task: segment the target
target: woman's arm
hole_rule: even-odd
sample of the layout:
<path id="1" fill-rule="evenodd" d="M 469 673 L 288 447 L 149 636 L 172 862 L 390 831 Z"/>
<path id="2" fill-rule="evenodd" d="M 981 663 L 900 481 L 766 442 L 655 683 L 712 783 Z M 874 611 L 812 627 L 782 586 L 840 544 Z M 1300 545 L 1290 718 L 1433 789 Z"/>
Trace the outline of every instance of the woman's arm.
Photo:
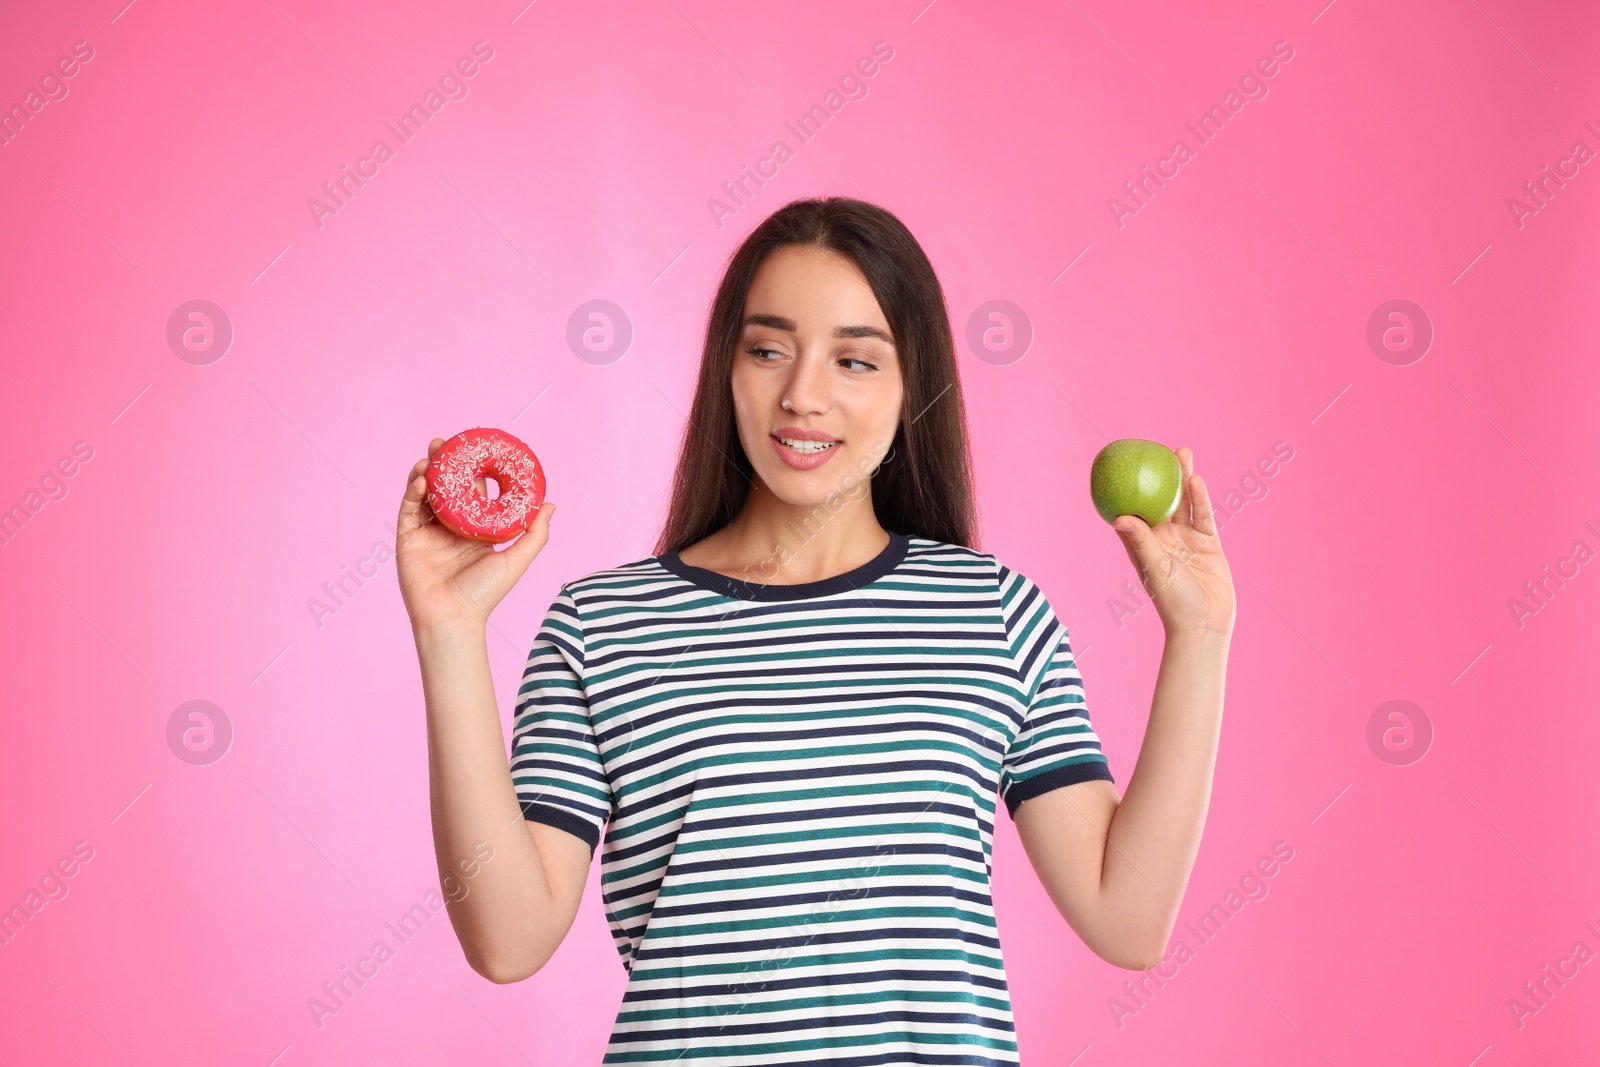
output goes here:
<path id="1" fill-rule="evenodd" d="M 1236 607 L 1230 572 L 1220 544 L 1211 503 L 1202 478 L 1194 474 L 1192 450 L 1179 448 L 1185 490 L 1172 520 L 1153 529 L 1136 517 L 1122 516 L 1114 524 L 1163 622 L 1166 639 L 1141 752 L 1120 803 L 1114 785 L 1101 779 L 1054 789 L 1021 803 L 1014 820 L 1028 856 L 1053 902 L 1086 944 L 1106 961 L 1131 969 L 1148 969 L 1162 960 L 1198 850 L 1208 808 L 1222 719 L 1226 666 Z"/>
<path id="2" fill-rule="evenodd" d="M 1089 948 L 1110 963 L 1130 969 L 1149 969 L 1162 960 L 1198 850 L 1208 808 L 1220 730 L 1229 635 L 1170 636 L 1164 650 L 1141 752 L 1120 803 L 1113 784 L 1101 779 L 1055 789 L 1025 801 L 1016 810 L 1015 824 L 1031 862 L 1054 903 Z"/>
<path id="3" fill-rule="evenodd" d="M 504 550 L 456 535 L 434 518 L 427 503 L 424 471 L 445 442 L 435 437 L 425 457 L 412 466 L 399 510 L 396 547 L 398 579 L 416 643 L 425 699 L 430 781 L 430 806 L 436 856 L 452 925 L 473 970 L 496 982 L 517 981 L 534 973 L 553 953 L 573 922 L 591 859 L 587 843 L 566 831 L 524 821 L 511 776 L 488 659 L 485 637 L 488 617 L 548 541 L 552 504 L 545 502 L 533 524 Z"/>
<path id="4" fill-rule="evenodd" d="M 415 631 L 426 704 L 432 826 L 438 870 L 465 888 L 463 893 L 446 892 L 447 910 L 467 960 L 476 972 L 498 983 L 515 982 L 533 974 L 550 958 L 570 928 L 577 911 L 592 858 L 587 844 L 572 833 L 524 819 L 511 777 L 494 694 L 483 626 L 444 625 Z M 470 881 L 462 878 L 461 861 L 486 854 L 493 858 L 478 864 Z"/>

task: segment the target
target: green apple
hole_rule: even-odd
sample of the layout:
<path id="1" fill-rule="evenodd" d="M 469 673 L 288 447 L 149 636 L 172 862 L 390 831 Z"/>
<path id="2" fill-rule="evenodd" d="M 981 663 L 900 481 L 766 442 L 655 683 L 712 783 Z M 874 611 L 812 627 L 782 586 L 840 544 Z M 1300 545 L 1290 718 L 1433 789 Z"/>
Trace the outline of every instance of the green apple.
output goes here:
<path id="1" fill-rule="evenodd" d="M 1158 442 L 1141 439 L 1119 439 L 1111 442 L 1098 452 L 1091 463 L 1090 490 L 1094 506 L 1101 517 L 1110 524 L 1120 515 L 1136 515 L 1153 527 L 1167 521 L 1176 510 L 1181 497 L 1183 481 L 1181 463 L 1174 452 Z"/>

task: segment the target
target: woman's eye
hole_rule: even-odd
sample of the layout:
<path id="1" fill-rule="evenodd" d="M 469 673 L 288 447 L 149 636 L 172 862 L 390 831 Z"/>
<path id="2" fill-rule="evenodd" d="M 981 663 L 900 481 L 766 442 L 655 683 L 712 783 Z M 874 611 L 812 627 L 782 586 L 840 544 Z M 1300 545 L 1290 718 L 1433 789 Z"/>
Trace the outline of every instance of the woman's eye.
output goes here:
<path id="1" fill-rule="evenodd" d="M 756 346 L 748 350 L 749 354 L 758 355 L 758 361 L 764 362 L 769 360 L 760 359 L 759 356 L 762 353 L 769 353 L 775 356 L 780 356 L 783 354 L 779 351 L 774 349 Z"/>
<path id="2" fill-rule="evenodd" d="M 876 365 L 870 362 L 852 357 L 845 357 L 841 362 L 848 363 L 858 364 L 863 368 L 869 370 L 873 370 L 877 369 Z"/>

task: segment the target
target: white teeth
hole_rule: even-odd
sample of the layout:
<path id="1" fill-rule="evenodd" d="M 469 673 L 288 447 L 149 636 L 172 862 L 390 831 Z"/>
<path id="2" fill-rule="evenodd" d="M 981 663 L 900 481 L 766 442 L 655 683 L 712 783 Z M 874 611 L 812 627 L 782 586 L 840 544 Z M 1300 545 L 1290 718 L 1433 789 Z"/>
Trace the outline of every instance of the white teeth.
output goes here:
<path id="1" fill-rule="evenodd" d="M 778 438 L 782 443 L 794 450 L 801 453 L 816 453 L 825 451 L 839 442 L 804 441 L 794 439 Z"/>

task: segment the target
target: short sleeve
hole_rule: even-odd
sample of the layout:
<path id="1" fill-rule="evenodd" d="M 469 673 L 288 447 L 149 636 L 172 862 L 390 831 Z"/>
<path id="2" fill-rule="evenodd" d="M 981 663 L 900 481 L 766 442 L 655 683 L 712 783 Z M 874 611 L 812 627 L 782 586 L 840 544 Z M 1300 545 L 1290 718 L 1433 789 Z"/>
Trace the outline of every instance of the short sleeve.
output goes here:
<path id="1" fill-rule="evenodd" d="M 585 656 L 585 641 L 577 603 L 565 585 L 548 611 L 528 656 L 516 703 L 509 768 L 524 818 L 561 828 L 583 839 L 594 853 L 613 805 L 612 792 L 591 718 L 582 678 Z"/>
<path id="2" fill-rule="evenodd" d="M 1027 577 L 1000 566 L 1002 610 L 1018 667 L 1019 686 L 1026 695 L 1024 721 L 1003 756 L 1000 790 L 1012 819 L 1023 801 L 1056 788 L 1092 780 L 1115 781 L 1091 724 L 1084 690 L 1066 629 L 1041 591 Z"/>

